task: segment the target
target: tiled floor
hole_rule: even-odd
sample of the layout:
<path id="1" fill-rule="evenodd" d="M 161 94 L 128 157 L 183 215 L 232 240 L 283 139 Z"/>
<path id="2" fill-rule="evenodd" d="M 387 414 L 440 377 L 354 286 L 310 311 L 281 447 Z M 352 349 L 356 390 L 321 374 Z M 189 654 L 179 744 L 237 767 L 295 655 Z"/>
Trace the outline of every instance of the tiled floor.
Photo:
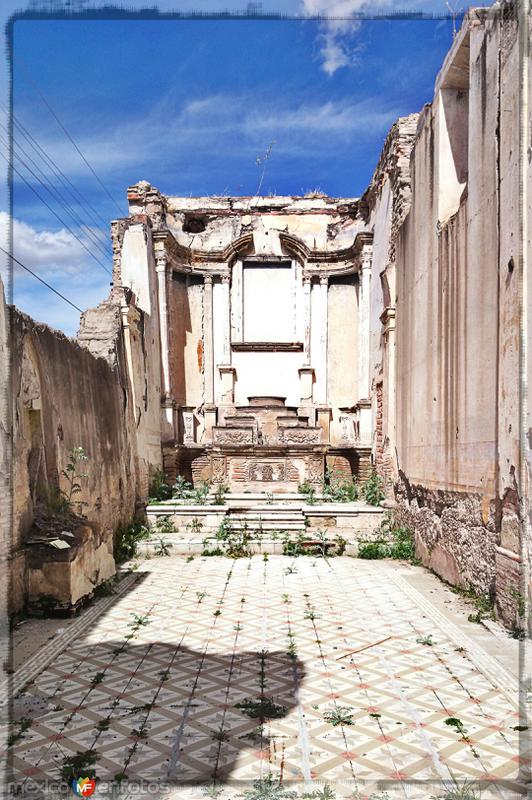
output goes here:
<path id="1" fill-rule="evenodd" d="M 63 765 L 78 752 L 96 756 L 97 796 L 105 796 L 109 782 L 119 781 L 134 794 L 135 782 L 152 781 L 160 797 L 215 797 L 280 800 L 293 796 L 388 799 L 396 798 L 510 798 L 523 796 L 519 779 L 518 713 L 512 677 L 473 644 L 387 563 L 344 558 L 324 559 L 257 556 L 244 559 L 162 557 L 144 561 L 129 588 L 107 602 L 107 609 L 73 638 L 73 625 L 66 630 L 63 652 L 55 641 L 52 662 L 14 699 L 15 716 L 32 722 L 15 725 L 12 752 L 13 778 L 25 794 L 36 784 L 59 779 Z M 445 794 L 465 781 L 481 783 L 470 795 Z M 260 709 L 267 703 L 272 707 L 261 724 Z"/>

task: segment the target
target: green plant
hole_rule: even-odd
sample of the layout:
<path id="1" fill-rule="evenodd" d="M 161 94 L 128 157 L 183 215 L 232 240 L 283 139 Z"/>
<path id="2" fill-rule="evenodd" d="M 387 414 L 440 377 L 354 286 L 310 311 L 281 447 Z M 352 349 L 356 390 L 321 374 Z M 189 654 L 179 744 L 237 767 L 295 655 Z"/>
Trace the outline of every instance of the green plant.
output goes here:
<path id="1" fill-rule="evenodd" d="M 172 487 L 172 497 L 175 499 L 185 499 L 189 497 L 193 487 L 182 475 L 178 475 L 174 484 Z"/>
<path id="2" fill-rule="evenodd" d="M 433 646 L 435 643 L 431 634 L 423 636 L 421 636 L 416 638 L 416 642 L 427 646 Z"/>
<path id="3" fill-rule="evenodd" d="M 525 603 L 525 599 L 520 591 L 512 587 L 508 590 L 510 595 L 516 602 L 516 612 L 519 617 L 524 617 L 526 608 Z"/>
<path id="4" fill-rule="evenodd" d="M 120 564 L 135 557 L 138 553 L 140 541 L 141 542 L 150 538 L 150 532 L 140 519 L 134 519 L 130 525 L 118 529 L 115 535 L 114 554 L 115 561 Z"/>
<path id="5" fill-rule="evenodd" d="M 270 505 L 273 504 L 274 500 L 274 496 L 273 493 L 269 492 L 266 492 L 266 504 Z"/>
<path id="6" fill-rule="evenodd" d="M 253 782 L 253 786 L 238 796 L 244 800 L 295 800 L 298 796 L 296 791 L 288 790 L 282 785 L 281 781 L 270 774 Z"/>
<path id="7" fill-rule="evenodd" d="M 95 674 L 91 680 L 91 686 L 93 687 L 103 682 L 104 677 L 105 673 L 103 672 L 99 672 Z"/>
<path id="8" fill-rule="evenodd" d="M 468 615 L 468 621 L 480 624 L 487 616 L 494 620 L 495 616 L 492 602 L 489 596 L 485 595 L 479 595 L 472 587 L 454 586 L 449 586 L 451 591 L 472 602 L 476 609 L 476 613 Z"/>
<path id="9" fill-rule="evenodd" d="M 458 784 L 455 780 L 455 785 L 451 788 L 447 788 L 444 790 L 444 794 L 438 796 L 435 800 L 481 800 L 482 797 L 481 788 L 470 782 L 465 782 L 462 784 Z"/>
<path id="10" fill-rule="evenodd" d="M 19 730 L 10 734 L 7 738 L 7 746 L 11 747 L 24 737 L 23 736 L 24 732 L 30 728 L 33 722 L 31 718 L 22 717 L 18 722 Z"/>
<path id="11" fill-rule="evenodd" d="M 170 550 L 174 545 L 170 542 L 164 540 L 164 539 L 160 538 L 154 549 L 155 555 L 160 556 L 170 556 Z"/>
<path id="12" fill-rule="evenodd" d="M 186 526 L 187 530 L 194 534 L 199 534 L 203 527 L 203 522 L 195 516 Z"/>
<path id="13" fill-rule="evenodd" d="M 108 718 L 104 718 L 106 719 L 99 720 L 96 726 L 96 727 L 99 732 L 103 732 L 109 729 L 110 725 L 110 719 Z"/>
<path id="14" fill-rule="evenodd" d="M 46 517 L 62 517 L 67 515 L 70 511 L 70 505 L 65 495 L 58 486 L 53 485 L 46 488 L 43 495 L 42 504 L 44 511 Z"/>
<path id="15" fill-rule="evenodd" d="M 157 518 L 154 525 L 158 533 L 169 533 L 174 532 L 175 528 L 169 516 L 165 515 Z"/>
<path id="16" fill-rule="evenodd" d="M 326 722 L 330 723 L 334 727 L 341 725 L 353 725 L 354 723 L 353 717 L 354 709 L 350 707 L 338 706 L 331 710 L 325 711 L 323 716 Z"/>
<path id="17" fill-rule="evenodd" d="M 131 627 L 135 629 L 145 626 L 149 625 L 150 623 L 148 615 L 139 615 L 133 612 L 129 615 L 134 618 L 128 623 L 127 622 L 127 627 Z"/>
<path id="18" fill-rule="evenodd" d="M 250 718 L 258 718 L 263 721 L 267 719 L 277 719 L 285 716 L 287 712 L 287 707 L 274 702 L 273 698 L 262 696 L 257 699 L 248 698 L 234 705 Z"/>
<path id="19" fill-rule="evenodd" d="M 219 729 L 211 733 L 211 739 L 215 741 L 222 742 L 229 740 L 229 735 L 223 730 L 223 726 L 220 725 Z"/>
<path id="20" fill-rule="evenodd" d="M 455 729 L 459 733 L 463 739 L 467 738 L 467 732 L 462 722 L 459 718 L 454 717 L 450 717 L 444 720 L 444 724 Z"/>
<path id="21" fill-rule="evenodd" d="M 62 779 L 69 783 L 81 776 L 91 778 L 95 778 L 95 770 L 92 765 L 94 765 L 100 757 L 97 751 L 89 750 L 91 751 L 77 751 L 75 755 L 66 757 L 64 760 L 60 771 Z"/>
<path id="22" fill-rule="evenodd" d="M 362 559 L 379 559 L 386 558 L 388 554 L 388 543 L 380 540 L 379 541 L 369 542 L 363 542 L 358 545 L 358 557 Z"/>
<path id="23" fill-rule="evenodd" d="M 318 503 L 318 499 L 316 496 L 316 491 L 315 487 L 311 485 L 309 481 L 305 481 L 298 485 L 298 491 L 305 496 L 306 503 L 309 505 L 314 505 Z"/>
<path id="24" fill-rule="evenodd" d="M 354 477 L 346 474 L 338 470 L 332 470 L 326 469 L 325 478 L 323 484 L 323 500 L 327 502 L 344 503 L 357 501 L 359 495 L 359 491 Z"/>
<path id="25" fill-rule="evenodd" d="M 372 470 L 364 485 L 364 496 L 367 503 L 371 505 L 378 506 L 385 497 L 382 480 L 375 469 Z"/>
<path id="26" fill-rule="evenodd" d="M 221 483 L 216 487 L 214 494 L 214 505 L 225 505 L 225 497 L 230 488 L 227 484 Z"/>
<path id="27" fill-rule="evenodd" d="M 191 500 L 193 504 L 204 505 L 206 504 L 208 495 L 210 490 L 210 483 L 206 481 L 202 481 L 198 486 L 194 488 L 191 496 Z"/>
<path id="28" fill-rule="evenodd" d="M 78 472 L 79 465 L 89 460 L 83 448 L 78 446 L 70 449 L 67 465 L 61 472 L 67 483 L 67 490 L 63 492 L 64 496 L 69 507 L 71 507 L 73 495 L 82 492 L 81 480 L 89 476 L 85 473 Z M 83 506 L 83 503 L 78 504 Z"/>
<path id="29" fill-rule="evenodd" d="M 335 550 L 335 554 L 338 556 L 342 556 L 345 552 L 347 544 L 347 540 L 339 535 L 338 534 L 335 538 L 336 545 Z"/>
<path id="30" fill-rule="evenodd" d="M 165 474 L 161 469 L 157 469 L 153 472 L 149 488 L 149 503 L 155 503 L 162 500 L 169 500 L 172 496 L 172 488 L 167 484 Z"/>

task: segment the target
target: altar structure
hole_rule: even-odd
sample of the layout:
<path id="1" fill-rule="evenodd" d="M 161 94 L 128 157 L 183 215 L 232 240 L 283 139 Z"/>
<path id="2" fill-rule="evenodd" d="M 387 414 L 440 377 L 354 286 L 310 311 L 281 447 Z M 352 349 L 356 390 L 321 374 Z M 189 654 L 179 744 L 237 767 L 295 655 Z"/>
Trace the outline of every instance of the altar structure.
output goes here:
<path id="1" fill-rule="evenodd" d="M 327 469 L 362 477 L 368 470 L 372 443 L 370 389 L 369 341 L 372 238 L 359 214 L 358 199 L 333 199 L 319 194 L 303 197 L 209 197 L 190 198 L 166 196 L 144 181 L 128 188 L 129 217 L 114 223 L 115 289 L 132 291 L 138 308 L 157 319 L 160 366 L 161 429 L 165 470 L 170 478 L 181 473 L 198 484 L 202 480 L 229 485 L 233 491 L 292 492 L 304 481 L 320 486 Z"/>

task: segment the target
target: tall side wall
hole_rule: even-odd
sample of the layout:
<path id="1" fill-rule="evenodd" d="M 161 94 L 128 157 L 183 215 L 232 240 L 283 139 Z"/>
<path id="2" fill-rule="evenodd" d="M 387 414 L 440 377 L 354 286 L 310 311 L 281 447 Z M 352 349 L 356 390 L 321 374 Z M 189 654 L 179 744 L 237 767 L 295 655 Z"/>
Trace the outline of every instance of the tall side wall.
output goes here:
<path id="1" fill-rule="evenodd" d="M 404 188 L 394 189 L 387 178 L 374 187 L 369 216 L 376 239 L 389 226 L 388 252 L 394 254 L 394 280 L 389 281 L 391 310 L 396 322 L 395 356 L 386 348 L 387 303 L 382 299 L 381 327 L 372 328 L 382 339 L 373 347 L 374 409 L 381 414 L 380 441 L 387 435 L 395 443 L 391 464 L 399 515 L 415 532 L 418 553 L 426 565 L 452 584 L 467 585 L 495 599 L 500 616 L 510 624 L 520 624 L 517 615 L 520 573 L 520 473 L 519 334 L 521 306 L 519 254 L 519 161 L 522 144 L 519 134 L 519 49 L 517 20 L 510 14 L 488 13 L 467 17 L 437 79 L 434 101 L 421 112 L 411 150 L 408 180 L 411 191 L 408 213 L 396 232 L 385 220 L 394 199 L 405 194 Z M 392 275 L 383 244 L 378 269 Z M 396 379 L 383 383 L 380 398 L 376 386 L 390 368 Z M 373 281 L 372 291 L 378 308 L 380 287 Z M 388 406 L 396 407 L 391 415 L 382 412 Z"/>
<path id="2" fill-rule="evenodd" d="M 105 578 L 112 569 L 113 539 L 118 527 L 129 522 L 147 498 L 150 473 L 161 464 L 159 358 L 158 321 L 136 305 L 133 296 L 115 288 L 110 299 L 83 314 L 78 340 L 71 339 L 11 308 L 13 426 L 13 530 L 11 554 L 11 611 L 19 611 L 34 592 L 29 582 L 36 581 L 34 573 L 40 558 L 31 541 L 36 517 L 51 513 L 49 498 L 53 486 L 69 489 L 63 474 L 72 448 L 82 446 L 89 460 L 79 467 L 87 476 L 81 480 L 82 491 L 73 497 L 73 508 L 80 511 L 90 524 L 83 549 L 70 571 L 71 576 L 81 572 L 77 588 L 73 586 L 72 597 L 85 594 L 88 587 Z M 53 550 L 48 546 L 43 554 L 46 570 L 53 570 Z"/>

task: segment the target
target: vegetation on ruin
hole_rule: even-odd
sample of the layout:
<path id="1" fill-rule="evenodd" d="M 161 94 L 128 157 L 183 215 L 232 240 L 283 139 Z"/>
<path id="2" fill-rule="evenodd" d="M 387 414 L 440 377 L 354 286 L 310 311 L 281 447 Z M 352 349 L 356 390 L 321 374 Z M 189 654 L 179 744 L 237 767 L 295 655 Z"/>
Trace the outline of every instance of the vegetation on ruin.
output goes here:
<path id="1" fill-rule="evenodd" d="M 156 503 L 165 500 L 171 499 L 172 495 L 172 487 L 170 487 L 166 481 L 165 473 L 160 469 L 156 469 L 152 476 L 149 488 L 149 498 L 148 503 Z"/>
<path id="2" fill-rule="evenodd" d="M 114 557 L 116 562 L 120 564 L 135 557 L 138 553 L 140 543 L 150 538 L 150 531 L 140 518 L 135 518 L 129 525 L 121 527 L 116 531 L 114 545 Z"/>
<path id="3" fill-rule="evenodd" d="M 383 480 L 374 468 L 371 472 L 364 485 L 364 497 L 367 503 L 378 507 L 385 497 L 383 489 Z"/>
<path id="4" fill-rule="evenodd" d="M 495 612 L 491 598 L 487 595 L 483 595 L 479 594 L 471 587 L 450 586 L 451 591 L 472 602 L 475 607 L 475 612 L 468 615 L 468 621 L 478 624 L 482 624 L 483 620 L 488 619 L 495 619 Z"/>
<path id="5" fill-rule="evenodd" d="M 388 558 L 408 561 L 413 564 L 419 564 L 415 551 L 415 542 L 413 532 L 407 527 L 396 522 L 392 514 L 388 513 L 381 524 L 380 531 L 380 538 L 374 541 L 361 543 L 358 549 L 358 557 L 365 559 L 379 559 Z"/>
<path id="6" fill-rule="evenodd" d="M 353 502 L 359 499 L 359 489 L 355 479 L 353 476 L 345 474 L 338 470 L 331 470 L 327 469 L 323 483 L 323 489 L 322 494 L 323 502 L 344 503 Z"/>

